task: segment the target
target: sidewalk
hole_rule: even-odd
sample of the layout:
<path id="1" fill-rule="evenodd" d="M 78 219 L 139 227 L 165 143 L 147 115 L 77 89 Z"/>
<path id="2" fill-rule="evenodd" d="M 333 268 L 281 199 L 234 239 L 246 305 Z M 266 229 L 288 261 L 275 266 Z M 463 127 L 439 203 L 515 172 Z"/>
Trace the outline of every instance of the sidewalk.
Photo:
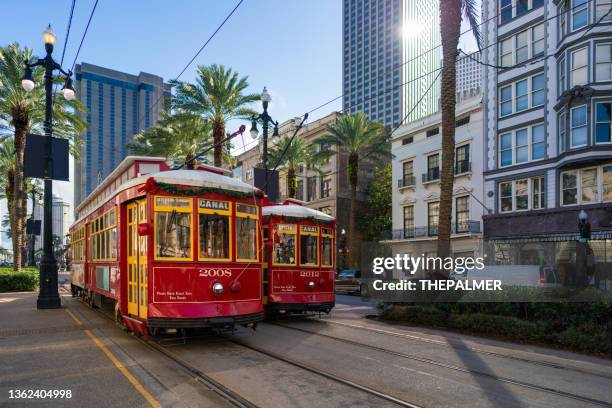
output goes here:
<path id="1" fill-rule="evenodd" d="M 201 385 L 169 362 L 166 358 L 144 346 L 112 323 L 90 310 L 81 303 L 66 296 L 61 297 L 64 307 L 60 309 L 36 310 L 36 293 L 0 293 L 0 407 L 44 406 L 49 407 L 77 407 L 100 406 L 108 407 L 215 406 L 226 405 L 213 395 L 201 389 Z M 71 398 L 56 398 L 10 399 L 10 390 L 70 390 Z"/>

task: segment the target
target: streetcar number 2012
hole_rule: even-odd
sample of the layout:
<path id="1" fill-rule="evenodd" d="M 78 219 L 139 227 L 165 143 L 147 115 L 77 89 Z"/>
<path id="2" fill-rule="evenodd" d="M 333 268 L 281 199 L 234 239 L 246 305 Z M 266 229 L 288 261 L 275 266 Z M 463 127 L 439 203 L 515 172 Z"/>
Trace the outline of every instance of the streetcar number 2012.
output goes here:
<path id="1" fill-rule="evenodd" d="M 315 271 L 300 271 L 300 277 L 319 277 L 319 272 Z"/>

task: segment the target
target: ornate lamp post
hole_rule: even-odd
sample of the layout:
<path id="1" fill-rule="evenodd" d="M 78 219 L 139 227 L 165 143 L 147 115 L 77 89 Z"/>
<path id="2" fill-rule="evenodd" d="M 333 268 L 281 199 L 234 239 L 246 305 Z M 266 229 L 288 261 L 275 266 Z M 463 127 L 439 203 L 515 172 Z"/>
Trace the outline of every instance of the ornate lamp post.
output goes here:
<path id="1" fill-rule="evenodd" d="M 268 135 L 269 125 L 271 122 L 274 126 L 272 137 L 279 137 L 278 122 L 273 120 L 267 111 L 269 102 L 271 101 L 271 97 L 265 86 L 261 95 L 261 99 L 263 107 L 263 113 L 257 116 L 252 116 L 252 126 L 250 132 L 252 138 L 257 139 L 259 132 L 257 126 L 258 121 L 262 121 L 263 133 L 262 137 L 263 141 L 262 163 L 265 171 L 265 186 L 267 191 L 268 179 Z"/>
<path id="2" fill-rule="evenodd" d="M 39 309 L 55 308 L 62 307 L 58 291 L 57 265 L 53 250 L 52 235 L 52 162 L 51 154 L 52 138 L 52 101 L 53 71 L 57 70 L 66 77 L 62 93 L 65 99 L 72 100 L 76 97 L 71 78 L 72 72 L 66 72 L 51 56 L 56 41 L 56 37 L 50 26 L 42 33 L 46 52 L 46 56 L 33 63 L 25 63 L 25 72 L 22 82 L 23 89 L 27 92 L 31 92 L 35 85 L 32 75 L 32 67 L 43 66 L 45 70 L 44 80 L 46 109 L 44 126 L 46 135 L 44 161 L 44 216 L 43 255 L 40 265 L 40 287 L 37 305 Z"/>

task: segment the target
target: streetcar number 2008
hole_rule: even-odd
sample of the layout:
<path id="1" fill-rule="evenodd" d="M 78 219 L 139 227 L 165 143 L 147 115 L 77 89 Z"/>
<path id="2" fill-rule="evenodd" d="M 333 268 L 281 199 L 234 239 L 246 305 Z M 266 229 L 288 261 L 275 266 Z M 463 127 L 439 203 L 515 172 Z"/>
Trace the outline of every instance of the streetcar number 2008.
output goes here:
<path id="1" fill-rule="evenodd" d="M 315 271 L 300 271 L 300 277 L 319 277 L 319 272 Z"/>

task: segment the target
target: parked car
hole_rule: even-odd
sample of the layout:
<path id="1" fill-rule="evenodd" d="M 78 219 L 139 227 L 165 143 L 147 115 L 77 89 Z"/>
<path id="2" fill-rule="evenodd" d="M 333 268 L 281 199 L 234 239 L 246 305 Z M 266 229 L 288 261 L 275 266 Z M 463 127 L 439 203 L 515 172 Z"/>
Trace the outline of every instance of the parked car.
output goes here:
<path id="1" fill-rule="evenodd" d="M 336 277 L 335 286 L 336 292 L 350 293 L 355 294 L 360 294 L 361 290 L 361 271 L 354 269 L 344 269 L 339 272 Z"/>

